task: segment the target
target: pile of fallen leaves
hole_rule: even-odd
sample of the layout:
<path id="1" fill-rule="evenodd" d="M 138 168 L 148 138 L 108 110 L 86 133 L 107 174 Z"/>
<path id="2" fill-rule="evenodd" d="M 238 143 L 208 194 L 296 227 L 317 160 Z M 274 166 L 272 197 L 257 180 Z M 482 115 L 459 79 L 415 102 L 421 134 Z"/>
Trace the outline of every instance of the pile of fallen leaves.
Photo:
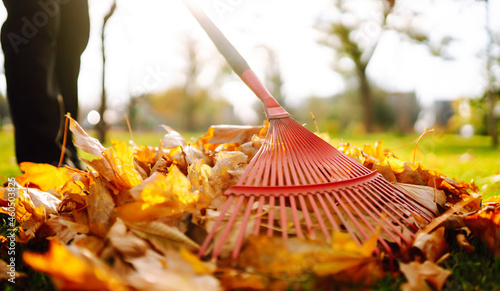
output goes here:
<path id="1" fill-rule="evenodd" d="M 248 236 L 238 260 L 223 259 L 231 250 L 230 245 L 224 249 L 220 260 L 198 258 L 197 251 L 225 200 L 224 191 L 235 184 L 259 148 L 267 132 L 267 123 L 261 127 L 213 126 L 194 143 L 187 143 L 181 135 L 169 128 L 158 147 L 144 146 L 111 140 L 112 147 L 106 148 L 88 134 L 72 119 L 69 126 L 76 138 L 75 145 L 96 158 L 86 161 L 89 167 L 87 171 L 64 167 L 59 168 L 45 164 L 21 163 L 21 169 L 24 173 L 15 179 L 15 219 L 18 225 L 16 241 L 23 244 L 35 239 L 50 240 L 50 250 L 43 254 L 24 252 L 23 261 L 34 269 L 49 275 L 57 288 L 79 290 L 180 290 L 283 289 L 302 286 L 303 282 L 330 280 L 352 282 L 369 286 L 387 272 L 402 272 L 408 281 L 402 288 L 441 289 L 450 272 L 438 266 L 447 256 L 447 247 L 444 237 L 445 228 L 466 229 L 482 238 L 490 250 L 500 259 L 500 199 L 491 199 L 481 204 L 475 185 L 453 180 L 419 165 L 402 161 L 378 144 L 360 149 L 344 143 L 338 148 L 370 169 L 379 171 L 388 181 L 398 185 L 426 204 L 444 214 L 418 233 L 411 250 L 398 259 L 396 267 L 387 268 L 381 259 L 373 256 L 377 241 L 377 233 L 360 248 L 345 232 L 334 233 L 330 244 L 294 239 L 284 242 L 278 237 Z M 1 212 L 9 214 L 8 187 L 0 189 Z M 463 235 L 456 238 L 465 249 L 468 243 Z M 2 269 L 8 265 L 5 261 L 0 261 Z M 3 245 L 9 241 L 2 236 Z M 0 279 L 7 279 L 3 271 Z"/>

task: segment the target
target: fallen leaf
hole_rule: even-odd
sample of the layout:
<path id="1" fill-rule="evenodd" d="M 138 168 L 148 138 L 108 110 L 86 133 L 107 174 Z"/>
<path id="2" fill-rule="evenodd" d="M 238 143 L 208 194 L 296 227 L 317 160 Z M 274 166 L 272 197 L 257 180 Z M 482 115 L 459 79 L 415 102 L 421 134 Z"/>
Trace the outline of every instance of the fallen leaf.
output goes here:
<path id="1" fill-rule="evenodd" d="M 126 223 L 127 226 L 138 236 L 151 242 L 156 248 L 165 253 L 169 249 L 173 247 L 177 249 L 184 248 L 190 250 L 199 250 L 199 245 L 191 240 L 183 233 L 176 228 L 172 227 L 160 222 L 144 222 L 142 223 Z"/>
<path id="2" fill-rule="evenodd" d="M 472 233 L 480 238 L 485 244 L 488 249 L 500 259 L 500 204 L 496 204 L 496 206 L 488 206 L 474 214 L 465 218 L 465 222 L 466 226 L 470 229 Z"/>
<path id="3" fill-rule="evenodd" d="M 90 253 L 82 249 L 72 246 L 67 247 L 55 241 L 51 241 L 49 251 L 44 254 L 40 254 L 27 251 L 23 253 L 23 258 L 26 264 L 38 271 L 45 272 L 51 277 L 56 288 L 67 290 L 128 290 L 113 273 L 106 264 L 100 261 Z"/>
<path id="4" fill-rule="evenodd" d="M 89 193 L 87 199 L 87 209 L 89 220 L 89 227 L 91 232 L 99 237 L 104 238 L 109 228 L 110 221 L 114 208 L 114 202 L 110 192 L 107 188 L 105 183 L 102 178 L 96 178 L 90 186 Z"/>
<path id="5" fill-rule="evenodd" d="M 71 172 L 66 168 L 58 168 L 53 166 L 49 164 L 43 164 L 28 162 L 22 162 L 19 166 L 24 173 L 16 178 L 16 182 L 20 184 L 23 187 L 32 187 L 36 185 L 40 190 L 45 191 L 58 188 L 62 186 L 71 179 Z"/>
<path id="6" fill-rule="evenodd" d="M 105 149 L 98 140 L 94 138 L 89 136 L 73 118 L 69 117 L 70 123 L 69 128 L 72 132 L 75 137 L 74 145 L 76 146 L 85 152 L 89 153 L 98 157 L 103 157 L 102 153 Z"/>
<path id="7" fill-rule="evenodd" d="M 22 277 L 26 277 L 26 273 L 20 273 L 16 271 L 16 267 L 12 267 L 8 265 L 12 262 L 8 263 L 0 259 L 0 282 L 10 280 L 8 279 L 14 280 L 14 284 L 17 279 Z M 15 266 L 15 262 L 14 260 L 14 264 Z"/>
<path id="8" fill-rule="evenodd" d="M 408 282 L 403 284 L 400 288 L 404 291 L 413 291 L 432 290 L 427 283 L 431 284 L 435 288 L 438 290 L 442 289 L 447 278 L 451 275 L 451 271 L 443 269 L 434 263 L 429 261 L 425 261 L 424 263 L 412 262 L 407 264 L 403 263 L 400 263 L 400 271 L 404 274 L 408 281 Z"/>
<path id="9" fill-rule="evenodd" d="M 416 234 L 415 242 L 414 240 L 413 244 L 413 248 L 418 249 L 423 258 L 421 261 L 429 260 L 427 261 L 435 262 L 439 260 L 446 252 L 448 248 L 444 235 L 445 229 L 444 227 L 441 227 L 429 234 L 424 232 L 420 232 Z"/>

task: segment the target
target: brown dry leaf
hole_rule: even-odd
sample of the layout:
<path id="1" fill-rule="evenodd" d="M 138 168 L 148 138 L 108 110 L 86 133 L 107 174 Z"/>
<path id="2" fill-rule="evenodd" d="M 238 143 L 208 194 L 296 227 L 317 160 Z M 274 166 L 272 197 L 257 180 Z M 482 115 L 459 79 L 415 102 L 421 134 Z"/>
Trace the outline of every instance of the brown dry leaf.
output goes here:
<path id="1" fill-rule="evenodd" d="M 216 195 L 219 195 L 229 188 L 235 185 L 245 170 L 247 165 L 247 156 L 241 152 L 233 151 L 228 152 L 219 152 L 216 157 L 216 162 L 214 167 L 213 167 L 209 178 L 210 184 L 216 193 Z"/>
<path id="2" fill-rule="evenodd" d="M 9 279 L 14 281 L 10 281 L 11 283 L 15 283 L 15 280 L 22 277 L 26 277 L 26 274 L 15 271 L 16 268 L 11 269 L 12 267 L 8 265 L 12 262 L 8 263 L 0 259 L 0 282 L 9 280 Z M 16 258 L 14 257 L 10 257 L 14 259 Z M 14 264 L 15 266 L 15 260 L 14 262 L 13 260 Z"/>
<path id="3" fill-rule="evenodd" d="M 468 239 L 466 234 L 462 233 L 458 233 L 456 236 L 457 242 L 461 249 L 468 253 L 472 252 L 475 248 L 475 247 L 471 245 Z"/>
<path id="4" fill-rule="evenodd" d="M 379 263 L 372 255 L 377 242 L 377 236 L 374 236 L 360 248 L 347 233 L 334 233 L 331 246 L 321 243 L 296 239 L 290 239 L 286 242 L 278 238 L 264 236 L 250 237 L 248 241 L 248 246 L 243 250 L 238 259 L 238 265 L 246 268 L 250 267 L 263 274 L 284 279 L 300 280 L 313 273 L 321 277 L 332 276 L 336 279 L 347 282 L 366 283 L 373 282 L 381 276 Z"/>
<path id="5" fill-rule="evenodd" d="M 177 249 L 184 248 L 190 250 L 199 250 L 199 245 L 194 242 L 178 229 L 167 225 L 163 223 L 154 221 L 152 222 L 131 223 L 127 222 L 126 224 L 136 235 L 151 242 L 151 244 L 164 253 L 173 247 Z"/>
<path id="6" fill-rule="evenodd" d="M 437 215 L 439 212 L 437 205 L 444 206 L 446 202 L 446 195 L 442 190 L 438 190 L 432 187 L 419 185 L 408 184 L 400 183 L 395 184 L 403 189 L 407 193 L 417 201 L 419 202 L 429 209 L 433 210 Z M 431 217 L 436 217 L 432 212 L 427 212 Z"/>
<path id="7" fill-rule="evenodd" d="M 111 194 L 102 178 L 97 178 L 91 183 L 89 193 L 87 199 L 87 208 L 89 223 L 89 227 L 91 232 L 99 237 L 104 238 L 109 228 L 110 221 L 115 205 Z"/>
<path id="8" fill-rule="evenodd" d="M 20 184 L 23 187 L 30 187 L 37 186 L 40 190 L 45 191 L 58 188 L 62 186 L 67 182 L 71 180 L 71 171 L 64 167 L 58 168 L 49 164 L 43 164 L 27 162 L 20 163 L 20 168 L 24 173 L 16 178 L 16 182 Z"/>
<path id="9" fill-rule="evenodd" d="M 250 141 L 253 136 L 259 134 L 263 127 L 261 126 L 246 126 L 224 125 L 217 125 L 215 126 L 211 126 L 204 137 L 200 138 L 200 142 L 201 141 L 214 145 L 224 144 L 229 143 L 240 144 L 240 145 Z"/>
<path id="10" fill-rule="evenodd" d="M 76 146 L 83 150 L 83 151 L 102 158 L 102 153 L 105 149 L 98 140 L 94 138 L 89 136 L 73 118 L 69 117 L 70 123 L 69 128 L 72 132 L 76 139 L 74 143 Z"/>
<path id="11" fill-rule="evenodd" d="M 129 290 L 120 281 L 105 263 L 99 260 L 89 252 L 83 249 L 73 246 L 66 247 L 58 242 L 51 241 L 49 250 L 46 254 L 41 254 L 30 252 L 24 252 L 23 257 L 25 263 L 34 269 L 48 274 L 51 278 L 56 288 L 67 290 Z"/>
<path id="12" fill-rule="evenodd" d="M 105 242 L 104 240 L 100 238 L 95 236 L 82 234 L 77 234 L 79 235 L 76 235 L 72 243 L 71 244 L 81 248 L 84 248 L 96 255 L 100 253 L 105 246 Z"/>
<path id="13" fill-rule="evenodd" d="M 217 291 L 221 290 L 219 282 L 211 274 L 198 274 L 191 264 L 185 260 L 179 252 L 169 251 L 164 256 L 148 249 L 144 256 L 128 259 L 127 262 L 133 266 L 136 272 L 130 273 L 127 277 L 128 284 L 138 290 L 159 291 L 169 290 L 176 291 L 197 291 L 201 290 L 208 291 Z"/>
<path id="14" fill-rule="evenodd" d="M 208 195 L 211 199 L 215 197 L 215 192 L 209 182 L 209 178 L 211 174 L 212 168 L 206 164 L 202 163 L 202 160 L 198 160 L 189 166 L 188 171 L 188 177 L 194 190 L 197 190 Z"/>
<path id="15" fill-rule="evenodd" d="M 402 285 L 402 291 L 415 291 L 432 290 L 427 283 L 431 284 L 435 288 L 438 290 L 441 290 L 445 283 L 447 278 L 451 275 L 451 271 L 443 269 L 434 263 L 429 261 L 425 261 L 424 263 L 412 262 L 407 264 L 403 263 L 400 263 L 400 271 L 404 274 L 408 281 Z"/>
<path id="16" fill-rule="evenodd" d="M 413 243 L 413 248 L 418 249 L 423 256 L 422 262 L 426 260 L 433 262 L 437 262 L 446 252 L 448 247 L 444 237 L 445 228 L 441 227 L 429 234 L 422 232 L 417 233 L 415 240 Z"/>
<path id="17" fill-rule="evenodd" d="M 126 226 L 121 219 L 117 219 L 107 235 L 107 238 L 113 248 L 122 254 L 125 258 L 143 256 L 146 252 L 146 250 L 150 248 L 147 243 L 147 242 L 141 239 L 128 230 Z"/>
<path id="18" fill-rule="evenodd" d="M 474 214 L 470 216 L 465 218 L 465 222 L 466 226 L 470 229 L 472 233 L 480 238 L 485 244 L 488 249 L 500 259 L 500 204 L 496 204 L 495 206 L 487 206 L 481 210 Z"/>
<path id="19" fill-rule="evenodd" d="M 262 275 L 248 272 L 245 272 L 241 270 L 228 268 L 221 268 L 217 270 L 217 276 L 226 290 L 263 290 L 267 288 L 270 284 L 269 279 Z M 270 287 L 268 290 L 272 290 Z"/>

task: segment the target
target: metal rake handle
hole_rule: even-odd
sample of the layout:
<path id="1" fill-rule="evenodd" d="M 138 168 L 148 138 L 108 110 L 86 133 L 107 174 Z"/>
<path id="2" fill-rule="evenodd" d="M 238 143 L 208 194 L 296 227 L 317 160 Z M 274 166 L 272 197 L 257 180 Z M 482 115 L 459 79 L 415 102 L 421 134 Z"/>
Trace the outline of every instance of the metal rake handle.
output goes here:
<path id="1" fill-rule="evenodd" d="M 268 120 L 275 118 L 283 118 L 290 117 L 290 114 L 283 108 L 278 103 L 259 79 L 242 56 L 228 40 L 224 35 L 205 13 L 205 12 L 196 5 L 193 0 L 183 0 L 188 9 L 198 22 L 224 57 L 233 70 L 257 96 L 262 102 L 264 106 L 266 114 Z"/>

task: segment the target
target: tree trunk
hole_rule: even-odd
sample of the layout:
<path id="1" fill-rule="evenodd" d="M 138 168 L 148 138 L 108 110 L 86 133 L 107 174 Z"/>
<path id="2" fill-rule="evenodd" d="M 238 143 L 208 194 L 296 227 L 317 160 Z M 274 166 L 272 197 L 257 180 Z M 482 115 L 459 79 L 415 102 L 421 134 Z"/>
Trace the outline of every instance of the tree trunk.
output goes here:
<path id="1" fill-rule="evenodd" d="M 362 104 L 363 122 L 366 132 L 369 133 L 373 132 L 373 98 L 370 84 L 366 74 L 366 66 L 360 66 L 358 69 L 359 91 L 361 99 Z"/>
<path id="2" fill-rule="evenodd" d="M 104 115 L 107 109 L 107 99 L 105 87 L 105 65 L 106 61 L 105 54 L 105 28 L 107 23 L 109 19 L 113 14 L 116 8 L 116 1 L 114 1 L 109 11 L 104 18 L 101 35 L 102 47 L 101 46 L 102 52 L 102 88 L 101 103 L 99 109 L 100 119 L 96 127 L 98 134 L 98 138 L 101 143 L 104 143 L 106 140 L 106 134 L 108 127 L 104 119 Z"/>
<path id="3" fill-rule="evenodd" d="M 492 145 L 494 148 L 498 147 L 498 135 L 497 120 L 495 114 L 495 109 L 497 98 L 496 94 L 491 89 L 488 93 L 488 103 L 489 118 L 488 125 L 489 133 L 491 137 L 492 141 Z"/>

